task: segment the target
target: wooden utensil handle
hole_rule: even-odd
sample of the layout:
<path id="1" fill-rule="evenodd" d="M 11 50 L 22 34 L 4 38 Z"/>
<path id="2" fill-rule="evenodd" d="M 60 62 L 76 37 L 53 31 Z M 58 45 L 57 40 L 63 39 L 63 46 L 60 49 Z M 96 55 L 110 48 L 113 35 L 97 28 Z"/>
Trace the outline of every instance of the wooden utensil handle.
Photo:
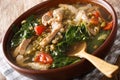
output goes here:
<path id="1" fill-rule="evenodd" d="M 85 52 L 85 51 L 82 51 L 80 53 L 78 56 L 82 57 L 83 58 L 87 59 L 89 61 L 99 70 L 100 70 L 103 74 L 106 75 L 107 77 L 111 78 L 112 76 L 117 73 L 119 68 L 117 65 L 112 65 L 112 64 L 108 63 L 101 59 L 95 56 L 92 55 Z M 77 54 L 76 55 L 77 55 Z"/>

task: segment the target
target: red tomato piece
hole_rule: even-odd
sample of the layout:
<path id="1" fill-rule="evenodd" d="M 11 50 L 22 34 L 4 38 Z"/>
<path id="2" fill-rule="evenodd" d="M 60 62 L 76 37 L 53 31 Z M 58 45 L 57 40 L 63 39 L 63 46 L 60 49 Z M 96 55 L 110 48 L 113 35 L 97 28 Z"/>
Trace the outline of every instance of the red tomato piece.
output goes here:
<path id="1" fill-rule="evenodd" d="M 111 30 L 113 26 L 113 21 L 110 22 L 102 29 L 107 30 Z"/>
<path id="2" fill-rule="evenodd" d="M 100 17 L 100 12 L 98 11 L 94 11 L 93 14 L 96 18 Z"/>
<path id="3" fill-rule="evenodd" d="M 40 52 L 34 59 L 35 62 L 39 62 L 43 64 L 52 64 L 53 60 L 52 58 L 48 53 Z"/>
<path id="4" fill-rule="evenodd" d="M 44 32 L 46 28 L 46 27 L 42 25 L 38 25 L 40 26 L 35 26 L 34 29 L 36 33 L 36 35 L 41 35 L 43 31 Z"/>

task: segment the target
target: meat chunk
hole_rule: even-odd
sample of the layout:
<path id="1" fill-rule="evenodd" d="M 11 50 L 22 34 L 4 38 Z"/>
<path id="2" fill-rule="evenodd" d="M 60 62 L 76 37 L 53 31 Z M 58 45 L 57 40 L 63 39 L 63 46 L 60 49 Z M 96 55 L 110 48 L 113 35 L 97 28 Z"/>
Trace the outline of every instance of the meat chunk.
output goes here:
<path id="1" fill-rule="evenodd" d="M 77 22 L 83 21 L 88 22 L 88 19 L 86 14 L 84 10 L 79 10 L 78 13 L 77 13 L 75 18 L 74 21 Z"/>
<path id="2" fill-rule="evenodd" d="M 19 54 L 24 54 L 27 47 L 30 42 L 31 42 L 32 38 L 28 39 L 26 39 L 24 38 L 19 46 L 14 50 L 13 55 L 15 57 Z"/>
<path id="3" fill-rule="evenodd" d="M 43 15 L 42 18 L 42 24 L 45 26 L 47 26 L 49 21 L 53 18 L 52 13 L 52 11 L 49 11 Z"/>
<path id="4" fill-rule="evenodd" d="M 54 38 L 58 31 L 60 31 L 60 29 L 64 26 L 59 22 L 55 22 L 53 23 L 52 24 L 52 28 L 53 28 L 51 33 L 45 38 L 40 42 L 40 45 L 44 47 L 46 45 L 49 43 L 50 43 L 50 41 Z"/>
<path id="5" fill-rule="evenodd" d="M 23 55 L 18 55 L 16 58 L 16 60 L 17 64 L 22 66 L 26 66 L 28 65 L 23 62 L 29 58 L 24 58 Z"/>
<path id="6" fill-rule="evenodd" d="M 57 21 L 62 21 L 63 17 L 64 9 L 62 8 L 57 8 L 59 9 L 55 9 L 53 12 L 53 18 Z"/>
<path id="7" fill-rule="evenodd" d="M 62 19 L 63 19 L 64 9 L 63 8 L 58 8 L 58 9 L 53 10 L 53 14 L 52 15 L 53 17 L 52 18 L 50 17 L 51 19 L 48 19 L 46 20 L 46 23 L 45 20 L 43 20 L 44 18 L 41 19 L 43 20 L 42 22 L 43 22 L 44 25 L 50 24 L 52 27 L 51 33 L 45 38 L 40 43 L 41 46 L 43 46 L 43 47 L 46 46 L 48 43 L 50 43 L 50 41 L 54 38 L 58 31 L 60 31 L 61 28 L 64 26 L 62 25 Z M 47 15 L 48 17 L 49 15 Z M 44 23 L 45 23 L 45 24 Z"/>
<path id="8" fill-rule="evenodd" d="M 49 11 L 42 16 L 42 23 L 45 27 L 46 26 L 49 24 L 49 26 L 52 22 L 61 21 L 62 21 L 63 17 L 64 9 L 63 8 L 59 8 L 52 11 Z"/>
<path id="9" fill-rule="evenodd" d="M 16 60 L 17 64 L 24 67 L 28 67 L 28 66 L 32 68 L 32 69 L 39 70 L 47 70 L 50 66 L 50 64 L 45 64 L 33 62 L 25 63 L 23 62 L 29 58 L 26 58 L 22 55 L 18 55 L 16 58 Z"/>
<path id="10" fill-rule="evenodd" d="M 44 64 L 32 62 L 31 63 L 27 63 L 27 66 L 29 66 L 33 69 L 38 70 L 47 70 L 50 66 L 50 64 Z"/>

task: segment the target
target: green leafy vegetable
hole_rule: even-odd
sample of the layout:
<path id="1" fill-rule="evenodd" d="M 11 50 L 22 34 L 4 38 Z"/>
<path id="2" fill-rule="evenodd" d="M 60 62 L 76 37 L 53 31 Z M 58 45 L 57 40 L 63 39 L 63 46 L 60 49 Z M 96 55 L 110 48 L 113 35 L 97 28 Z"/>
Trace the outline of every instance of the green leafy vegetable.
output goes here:
<path id="1" fill-rule="evenodd" d="M 31 15 L 33 16 L 28 17 L 22 25 L 21 23 L 21 27 L 19 31 L 17 32 L 15 32 L 15 34 L 12 39 L 11 42 L 11 47 L 15 47 L 19 45 L 24 38 L 28 39 L 29 38 L 33 36 L 35 34 L 33 29 L 36 23 L 37 24 L 38 24 L 37 19 L 36 21 L 35 16 Z"/>
<path id="2" fill-rule="evenodd" d="M 69 46 L 70 46 L 74 43 L 80 41 L 86 40 L 89 39 L 88 31 L 87 30 L 84 24 L 83 24 L 79 26 L 69 26 L 68 30 L 64 33 L 64 37 L 63 40 L 62 40 L 57 44 L 56 49 L 52 52 L 51 53 L 52 57 L 54 58 L 54 62 L 51 67 L 52 68 L 61 67 L 72 63 L 79 59 L 80 58 L 73 57 L 69 57 L 64 53 L 68 50 Z"/>
<path id="3" fill-rule="evenodd" d="M 65 39 L 68 45 L 69 43 L 70 45 L 76 41 L 80 41 L 89 39 L 88 31 L 87 30 L 84 24 L 79 25 L 81 26 L 69 26 L 69 27 L 65 35 Z"/>
<path id="4" fill-rule="evenodd" d="M 62 53 L 66 52 L 68 47 L 74 43 L 78 41 L 81 41 L 89 39 L 89 36 L 86 28 L 85 25 L 80 25 L 82 26 L 69 26 L 69 27 L 65 34 L 64 35 L 63 41 L 62 39 L 57 45 L 56 52 L 58 52 L 59 55 L 60 51 Z"/>

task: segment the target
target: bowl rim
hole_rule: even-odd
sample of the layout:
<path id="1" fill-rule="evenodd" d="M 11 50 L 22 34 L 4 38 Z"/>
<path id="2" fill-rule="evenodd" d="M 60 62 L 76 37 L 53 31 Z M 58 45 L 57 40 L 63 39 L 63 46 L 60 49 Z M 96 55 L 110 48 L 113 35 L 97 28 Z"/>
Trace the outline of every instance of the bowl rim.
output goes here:
<path id="1" fill-rule="evenodd" d="M 18 66 L 9 60 L 7 56 L 8 53 L 5 51 L 5 46 L 6 48 L 5 43 L 5 39 L 7 36 L 5 35 L 8 35 L 8 31 L 9 33 L 12 29 L 13 28 L 12 25 L 14 25 L 15 22 L 21 20 L 20 18 L 22 17 L 22 18 L 26 16 L 26 14 L 32 15 L 30 13 L 33 9 L 36 10 L 37 10 L 38 7 L 44 7 L 42 6 L 46 7 L 44 5 L 49 3 L 50 2 L 54 2 L 54 0 L 50 0 L 40 3 L 26 11 L 22 14 L 10 25 L 5 34 L 2 42 L 2 46 L 3 52 L 5 59 L 8 63 L 9 64 L 15 69 L 18 70 L 28 73 L 34 73 L 32 74 L 36 73 L 35 74 L 43 73 L 47 73 L 59 71 L 64 70 L 70 69 L 75 66 L 80 64 L 85 63 L 83 62 L 87 59 L 83 59 L 79 62 L 71 65 L 69 65 L 62 67 L 53 69 L 43 70 L 35 70 L 19 67 L 21 66 Z M 106 9 L 107 8 L 100 4 L 103 4 L 109 7 L 112 11 L 112 13 L 115 15 L 112 15 L 114 21 L 113 24 L 114 25 L 112 30 L 111 31 L 111 32 L 103 44 L 96 50 L 92 54 L 96 56 L 97 54 L 96 53 L 102 48 L 108 44 L 110 43 L 108 42 L 113 34 L 113 33 L 116 34 L 115 30 L 117 26 L 117 16 L 115 11 L 111 4 L 104 0 L 86 0 L 84 1 L 89 1 L 94 3 L 100 5 Z M 58 3 L 59 5 L 59 2 Z"/>

